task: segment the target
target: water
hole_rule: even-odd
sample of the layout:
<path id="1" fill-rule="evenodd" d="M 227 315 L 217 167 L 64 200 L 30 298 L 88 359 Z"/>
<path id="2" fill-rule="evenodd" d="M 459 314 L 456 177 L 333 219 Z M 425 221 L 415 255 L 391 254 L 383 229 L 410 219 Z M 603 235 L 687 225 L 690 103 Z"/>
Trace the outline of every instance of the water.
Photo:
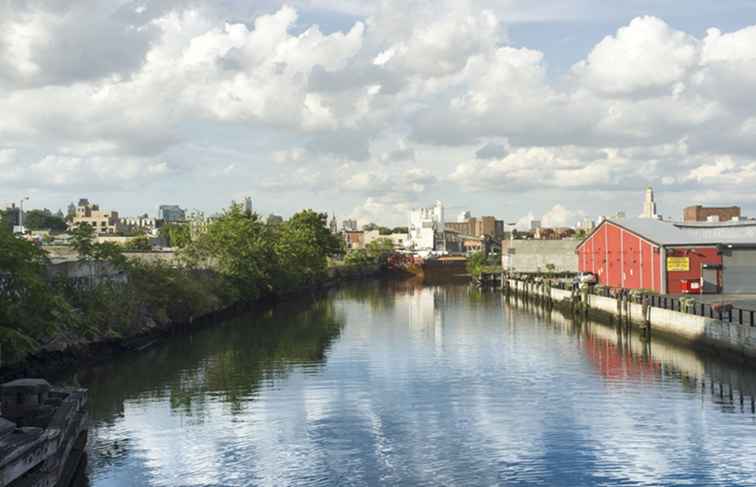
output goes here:
<path id="1" fill-rule="evenodd" d="M 204 329 L 144 353 L 123 357 L 104 367 L 78 373 L 76 379 L 90 388 L 92 417 L 86 486 L 396 485 L 756 485 L 756 414 L 751 410 L 756 377 L 752 370 L 735 367 L 662 342 L 645 343 L 608 325 L 573 323 L 560 315 L 505 302 L 497 293 L 480 293 L 459 285 L 423 287 L 410 283 L 376 283 L 350 287 L 318 299 L 291 303 Z"/>

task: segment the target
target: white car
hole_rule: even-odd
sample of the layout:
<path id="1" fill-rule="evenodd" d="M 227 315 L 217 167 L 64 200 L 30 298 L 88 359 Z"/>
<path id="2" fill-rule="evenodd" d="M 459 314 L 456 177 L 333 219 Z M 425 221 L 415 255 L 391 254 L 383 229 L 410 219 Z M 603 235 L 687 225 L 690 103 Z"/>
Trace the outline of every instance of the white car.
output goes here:
<path id="1" fill-rule="evenodd" d="M 579 283 L 583 284 L 594 285 L 598 282 L 596 275 L 590 272 L 582 272 L 577 275 L 577 279 Z"/>

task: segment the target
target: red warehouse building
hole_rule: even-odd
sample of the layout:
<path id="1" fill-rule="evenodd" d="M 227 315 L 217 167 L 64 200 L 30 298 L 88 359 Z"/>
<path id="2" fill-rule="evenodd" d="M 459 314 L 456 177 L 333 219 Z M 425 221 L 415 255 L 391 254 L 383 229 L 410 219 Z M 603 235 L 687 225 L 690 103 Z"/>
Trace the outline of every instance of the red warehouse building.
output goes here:
<path id="1" fill-rule="evenodd" d="M 654 219 L 638 219 L 603 220 L 577 247 L 578 267 L 581 272 L 591 272 L 597 275 L 600 284 L 612 287 L 635 289 L 651 289 L 660 293 L 676 294 L 685 292 L 726 293 L 747 293 L 756 292 L 756 221 L 736 222 L 676 223 Z"/>

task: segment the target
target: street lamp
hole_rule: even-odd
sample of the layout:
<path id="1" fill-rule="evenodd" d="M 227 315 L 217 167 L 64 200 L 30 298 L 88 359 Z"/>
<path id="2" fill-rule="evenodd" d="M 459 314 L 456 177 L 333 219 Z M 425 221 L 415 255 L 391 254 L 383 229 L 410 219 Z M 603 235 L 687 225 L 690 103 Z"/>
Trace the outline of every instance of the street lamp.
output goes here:
<path id="1" fill-rule="evenodd" d="M 31 198 L 29 196 L 25 196 L 20 200 L 19 217 L 19 226 L 21 230 L 22 233 L 24 233 L 23 222 L 23 209 L 24 201 L 27 201 Z"/>

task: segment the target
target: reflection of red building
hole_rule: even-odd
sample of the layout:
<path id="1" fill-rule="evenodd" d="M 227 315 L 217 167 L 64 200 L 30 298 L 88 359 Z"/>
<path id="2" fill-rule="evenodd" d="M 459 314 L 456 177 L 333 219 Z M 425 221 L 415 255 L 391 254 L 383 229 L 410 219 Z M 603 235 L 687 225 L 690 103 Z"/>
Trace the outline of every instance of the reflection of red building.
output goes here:
<path id="1" fill-rule="evenodd" d="M 634 289 L 650 289 L 660 293 L 683 293 L 688 286 L 708 292 L 756 292 L 756 280 L 752 277 L 756 269 L 756 222 L 738 222 L 683 224 L 653 219 L 622 219 L 616 221 L 604 220 L 577 248 L 579 271 L 596 273 L 600 284 L 612 287 Z"/>
<path id="2" fill-rule="evenodd" d="M 628 351 L 621 350 L 616 343 L 593 336 L 589 334 L 582 340 L 586 356 L 603 377 L 610 379 L 656 377 L 660 369 L 660 364 L 650 360 L 642 360 Z"/>

